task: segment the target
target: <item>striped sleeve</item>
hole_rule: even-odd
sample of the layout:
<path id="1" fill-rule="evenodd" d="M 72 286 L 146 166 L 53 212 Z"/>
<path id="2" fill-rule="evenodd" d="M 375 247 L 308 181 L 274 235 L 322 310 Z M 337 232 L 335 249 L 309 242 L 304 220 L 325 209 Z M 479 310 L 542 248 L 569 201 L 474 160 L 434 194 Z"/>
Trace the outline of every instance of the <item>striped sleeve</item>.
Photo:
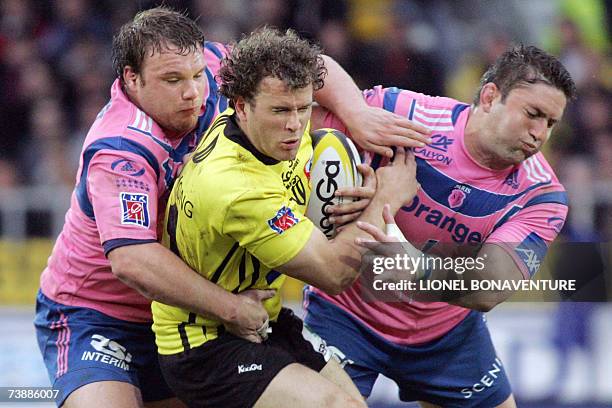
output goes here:
<path id="1" fill-rule="evenodd" d="M 77 196 L 81 196 L 79 202 L 86 215 L 91 212 L 90 218 L 94 219 L 100 233 L 100 243 L 104 245 L 106 253 L 115 248 L 133 240 L 150 242 L 157 239 L 158 197 L 157 172 L 155 167 L 157 161 L 147 161 L 147 155 L 142 152 L 127 150 L 111 150 L 106 148 L 95 153 L 86 167 L 87 171 L 84 182 L 77 187 Z M 113 240 L 112 248 L 105 244 Z"/>

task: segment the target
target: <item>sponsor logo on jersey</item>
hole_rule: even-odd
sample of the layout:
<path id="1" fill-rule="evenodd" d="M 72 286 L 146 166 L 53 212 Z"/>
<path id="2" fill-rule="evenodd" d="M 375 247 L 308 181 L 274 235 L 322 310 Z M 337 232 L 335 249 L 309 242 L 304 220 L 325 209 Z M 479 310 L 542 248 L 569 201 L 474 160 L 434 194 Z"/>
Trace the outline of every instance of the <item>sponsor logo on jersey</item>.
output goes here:
<path id="1" fill-rule="evenodd" d="M 452 163 L 453 159 L 449 158 L 446 154 L 450 145 L 454 144 L 454 139 L 441 134 L 436 134 L 431 137 L 432 143 L 422 148 L 417 148 L 413 149 L 414 153 L 422 155 L 423 157 L 449 165 Z"/>
<path id="2" fill-rule="evenodd" d="M 299 219 L 294 215 L 292 211 L 289 207 L 284 206 L 280 209 L 279 209 L 274 217 L 268 220 L 268 224 L 271 229 L 279 235 L 299 222 Z"/>
<path id="3" fill-rule="evenodd" d="M 119 159 L 111 164 L 111 170 L 117 170 L 129 176 L 136 177 L 142 176 L 145 172 L 145 168 L 139 168 L 136 163 L 130 160 L 126 159 Z"/>
<path id="4" fill-rule="evenodd" d="M 428 145 L 426 145 L 430 148 L 444 152 L 448 152 L 448 147 L 453 144 L 454 140 L 453 138 L 448 138 L 447 136 L 440 134 L 436 134 L 432 136 L 431 137 L 432 141 L 433 142 Z"/>
<path id="5" fill-rule="evenodd" d="M 473 231 L 467 226 L 460 222 L 456 218 L 424 204 L 420 202 L 419 197 L 416 195 L 410 204 L 401 208 L 402 211 L 409 213 L 413 212 L 416 218 L 423 216 L 425 222 L 435 226 L 441 230 L 445 230 L 449 232 L 452 240 L 458 243 L 478 243 L 482 242 L 482 234 L 477 231 Z"/>
<path id="6" fill-rule="evenodd" d="M 468 194 L 470 194 L 472 190 L 470 187 L 463 184 L 457 184 L 453 189 L 450 194 L 448 198 L 448 202 L 451 209 L 455 209 L 462 206 Z"/>
<path id="7" fill-rule="evenodd" d="M 86 361 L 95 361 L 105 363 L 122 369 L 126 371 L 130 369 L 129 365 L 132 360 L 132 355 L 128 352 L 126 348 L 118 343 L 98 334 L 93 334 L 90 344 L 96 351 L 84 351 L 81 360 Z"/>
<path id="8" fill-rule="evenodd" d="M 565 222 L 564 218 L 558 217 L 549 217 L 547 221 L 548 225 L 549 225 L 559 234 Z"/>
<path id="9" fill-rule="evenodd" d="M 254 364 L 246 365 L 238 365 L 238 374 L 241 374 L 245 372 L 258 371 L 262 371 L 262 364 L 258 364 L 252 363 Z"/>
<path id="10" fill-rule="evenodd" d="M 149 227 L 148 196 L 147 194 L 141 194 L 121 192 L 120 196 L 122 215 L 121 224 L 132 224 L 147 228 Z"/>
<path id="11" fill-rule="evenodd" d="M 537 272 L 545 255 L 547 250 L 547 246 L 544 240 L 536 233 L 532 231 L 515 249 L 515 251 L 519 256 L 528 270 L 531 277 Z"/>
<path id="12" fill-rule="evenodd" d="M 514 189 L 518 189 L 519 185 L 518 180 L 518 169 L 517 169 L 513 171 L 505 178 L 504 184 L 510 186 Z"/>
<path id="13" fill-rule="evenodd" d="M 299 158 L 297 158 L 291 161 L 290 161 L 288 165 L 289 169 L 285 172 L 282 173 L 281 177 L 286 188 L 292 195 L 290 199 L 295 202 L 299 205 L 305 205 L 307 200 L 306 193 L 306 189 L 304 183 L 296 170 L 301 162 Z"/>

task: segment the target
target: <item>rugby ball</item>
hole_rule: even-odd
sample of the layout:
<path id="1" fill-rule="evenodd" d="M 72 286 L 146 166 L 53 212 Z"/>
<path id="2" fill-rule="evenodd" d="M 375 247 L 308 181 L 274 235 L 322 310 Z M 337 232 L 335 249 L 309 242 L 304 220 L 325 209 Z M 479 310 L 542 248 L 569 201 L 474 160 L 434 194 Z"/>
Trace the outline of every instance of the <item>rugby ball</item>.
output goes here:
<path id="1" fill-rule="evenodd" d="M 325 212 L 328 206 L 341 204 L 347 200 L 355 201 L 356 199 L 345 197 L 335 197 L 334 194 L 338 188 L 362 186 L 362 177 L 356 168 L 361 161 L 358 151 L 352 141 L 340 131 L 334 129 L 324 128 L 311 132 L 313 147 L 313 154 L 310 172 L 311 192 L 307 208 L 306 215 L 329 239 L 335 235 L 335 226 L 329 222 L 330 215 Z"/>

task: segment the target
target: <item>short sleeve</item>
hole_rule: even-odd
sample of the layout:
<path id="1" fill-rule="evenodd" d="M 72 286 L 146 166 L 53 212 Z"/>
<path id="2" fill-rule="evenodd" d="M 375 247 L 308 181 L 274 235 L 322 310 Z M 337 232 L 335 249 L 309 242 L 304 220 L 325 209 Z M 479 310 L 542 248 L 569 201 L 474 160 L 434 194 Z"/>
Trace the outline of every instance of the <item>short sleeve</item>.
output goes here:
<path id="1" fill-rule="evenodd" d="M 538 270 L 545 256 L 550 245 L 558 235 L 566 219 L 568 209 L 566 205 L 555 203 L 542 203 L 521 209 L 498 228 L 486 239 L 486 243 L 491 243 L 501 246 L 509 253 L 523 274 L 525 279 L 531 278 Z"/>
<path id="2" fill-rule="evenodd" d="M 157 222 L 158 198 L 157 176 L 155 172 L 150 166 L 146 159 L 134 153 L 122 151 L 99 151 L 92 159 L 88 167 L 87 182 L 87 190 L 102 243 L 119 240 L 138 240 L 149 241 L 157 239 L 156 227 Z"/>
<path id="3" fill-rule="evenodd" d="M 229 235 L 254 256 L 269 268 L 274 268 L 283 265 L 292 259 L 302 250 L 312 233 L 314 226 L 296 207 L 296 205 L 287 195 L 274 192 L 270 193 L 254 190 L 243 194 L 233 201 L 229 207 L 223 225 L 223 233 Z"/>

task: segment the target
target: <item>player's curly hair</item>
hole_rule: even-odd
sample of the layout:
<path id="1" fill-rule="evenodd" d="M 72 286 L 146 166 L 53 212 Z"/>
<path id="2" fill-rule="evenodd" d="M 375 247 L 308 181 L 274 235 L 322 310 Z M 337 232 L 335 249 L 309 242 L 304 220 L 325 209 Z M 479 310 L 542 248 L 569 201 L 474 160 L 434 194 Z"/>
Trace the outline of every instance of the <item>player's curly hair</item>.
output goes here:
<path id="1" fill-rule="evenodd" d="M 112 53 L 113 67 L 123 86 L 123 71 L 126 66 L 130 66 L 136 73 L 140 72 L 146 53 L 152 54 L 166 50 L 170 44 L 178 48 L 178 52 L 182 55 L 186 55 L 202 46 L 204 41 L 204 34 L 195 21 L 183 14 L 166 7 L 162 6 L 138 12 L 131 22 L 125 23 L 113 38 Z"/>
<path id="2" fill-rule="evenodd" d="M 482 88 L 488 83 L 494 83 L 501 92 L 503 102 L 511 90 L 521 85 L 539 83 L 544 83 L 552 86 L 562 91 L 568 100 L 576 98 L 576 86 L 568 71 L 558 59 L 544 51 L 534 46 L 527 46 L 520 44 L 508 50 L 498 57 L 492 66 L 481 76 L 480 85 L 473 101 L 474 105 L 478 105 Z"/>
<path id="3" fill-rule="evenodd" d="M 280 79 L 292 90 L 303 88 L 312 83 L 314 91 L 322 88 L 327 71 L 320 55 L 321 51 L 319 47 L 301 38 L 292 30 L 288 30 L 284 33 L 276 29 L 268 27 L 263 27 L 242 38 L 238 43 L 233 44 L 230 53 L 222 62 L 218 77 L 221 83 L 219 92 L 230 100 L 231 107 L 238 96 L 252 102 L 261 80 L 269 76 Z"/>

